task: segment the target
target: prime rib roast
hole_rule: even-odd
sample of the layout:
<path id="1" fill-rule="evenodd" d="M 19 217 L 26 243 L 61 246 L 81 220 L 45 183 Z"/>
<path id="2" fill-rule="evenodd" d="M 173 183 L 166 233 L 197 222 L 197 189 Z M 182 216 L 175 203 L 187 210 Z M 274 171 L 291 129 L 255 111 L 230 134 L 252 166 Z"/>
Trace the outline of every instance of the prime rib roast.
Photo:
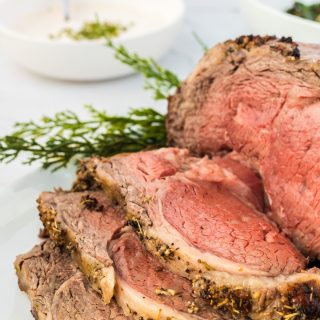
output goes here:
<path id="1" fill-rule="evenodd" d="M 32 313 L 37 320 L 104 320 L 108 319 L 113 320 L 125 320 L 127 318 L 121 308 L 113 300 L 107 305 L 102 301 L 98 293 L 92 289 L 87 278 L 79 269 L 67 250 L 57 246 L 53 241 L 48 240 L 43 243 L 34 247 L 31 251 L 25 254 L 18 256 L 15 262 L 15 266 L 18 277 L 20 289 L 28 294 L 32 304 Z"/>
<path id="2" fill-rule="evenodd" d="M 216 46 L 207 53 L 193 72 L 170 99 L 167 121 L 168 140 L 172 147 L 117 155 L 111 158 L 93 157 L 82 162 L 77 173 L 77 178 L 71 191 L 42 192 L 38 200 L 40 218 L 50 239 L 26 254 L 18 257 L 15 264 L 21 290 L 26 291 L 32 301 L 34 317 L 49 320 L 76 319 L 199 320 L 203 319 L 222 320 L 320 320 L 320 269 L 310 266 L 314 259 L 320 258 L 320 207 L 318 199 L 318 183 L 320 186 L 320 151 L 320 119 L 320 64 L 318 58 L 319 47 L 295 43 L 289 38 L 243 36 Z"/>
<path id="3" fill-rule="evenodd" d="M 81 166 L 75 188 L 85 185 L 85 180 L 91 175 L 96 181 L 125 211 L 128 224 L 134 228 L 145 248 L 161 261 L 172 272 L 192 281 L 193 294 L 206 300 L 212 310 L 229 319 L 280 319 L 284 315 L 299 312 L 308 319 L 312 319 L 311 315 L 320 315 L 318 299 L 313 297 L 320 295 L 320 272 L 315 268 L 305 271 L 306 261 L 292 244 L 263 213 L 257 210 L 257 199 L 243 195 L 243 188 L 237 188 L 238 184 L 249 182 L 251 186 L 259 186 L 256 175 L 241 175 L 242 170 L 247 173 L 248 168 L 238 162 L 235 170 L 229 160 L 225 164 L 224 158 L 214 159 L 191 157 L 186 149 L 165 148 L 157 150 L 121 155 L 110 158 L 92 158 Z M 299 306 L 304 305 L 302 312 Z M 310 290 L 313 292 L 311 301 Z"/>
<path id="4" fill-rule="evenodd" d="M 294 247 L 262 213 L 257 210 L 251 192 L 242 187 L 244 183 L 229 167 L 219 165 L 223 158 L 218 161 L 191 157 L 185 149 L 166 148 L 153 151 L 141 152 L 130 155 L 122 155 L 104 159 L 91 158 L 85 165 L 99 183 L 103 185 L 125 209 L 130 223 L 137 226 L 149 247 L 161 256 L 172 255 L 179 256 L 180 262 L 176 269 L 184 275 L 199 271 L 210 274 L 211 270 L 231 273 L 239 275 L 241 284 L 243 274 L 259 276 L 276 276 L 280 274 L 287 275 L 305 268 L 305 260 Z M 162 246 L 166 247 L 170 253 L 162 253 Z M 187 261 L 191 270 L 185 271 Z M 251 181 L 258 178 L 250 176 Z"/>
<path id="5" fill-rule="evenodd" d="M 112 206 L 111 198 L 103 192 L 63 192 L 56 193 L 44 193 L 39 196 L 39 207 L 41 218 L 52 239 L 68 248 L 86 276 L 91 282 L 93 288 L 102 294 L 105 303 L 108 303 L 113 295 L 126 314 L 138 319 L 167 319 L 173 317 L 177 319 L 220 319 L 201 297 L 193 297 L 192 281 L 171 272 L 155 257 L 146 251 L 138 237 L 129 225 L 124 227 L 121 212 L 116 207 Z"/>
<path id="6" fill-rule="evenodd" d="M 58 191 L 54 193 L 45 192 L 41 194 L 38 200 L 40 216 L 46 230 L 50 233 L 50 237 L 58 244 L 64 244 L 73 251 L 73 254 L 81 267 L 91 280 L 93 288 L 101 292 L 104 301 L 108 304 L 113 296 L 113 292 L 115 284 L 115 276 L 112 262 L 105 249 L 112 238 L 126 223 L 123 212 L 120 208 L 111 205 L 111 201 L 102 191 L 84 192 L 73 193 L 69 192 Z"/>
<path id="7" fill-rule="evenodd" d="M 320 203 L 319 199 L 320 169 L 320 65 L 319 46 L 294 43 L 291 38 L 283 38 L 252 36 L 243 36 L 235 40 L 217 45 L 206 54 L 189 77 L 183 83 L 174 96 L 170 98 L 167 121 L 168 139 L 172 145 L 189 148 L 194 154 L 206 154 L 213 155 L 235 151 L 262 175 L 268 202 L 271 208 L 270 216 L 293 241 L 304 254 L 311 257 L 320 258 Z"/>

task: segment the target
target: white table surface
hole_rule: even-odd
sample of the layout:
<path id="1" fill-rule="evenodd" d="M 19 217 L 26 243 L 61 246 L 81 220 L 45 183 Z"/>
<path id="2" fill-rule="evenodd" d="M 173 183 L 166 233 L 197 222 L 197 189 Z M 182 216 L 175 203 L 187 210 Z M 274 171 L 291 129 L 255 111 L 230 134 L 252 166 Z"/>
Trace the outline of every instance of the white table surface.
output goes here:
<path id="1" fill-rule="evenodd" d="M 15 122 L 38 118 L 43 115 L 49 115 L 67 108 L 76 112 L 83 113 L 82 105 L 91 104 L 98 108 L 103 108 L 113 113 L 124 113 L 131 107 L 150 106 L 166 112 L 166 102 L 155 103 L 150 93 L 143 91 L 143 78 L 138 75 L 112 81 L 92 83 L 80 83 L 60 82 L 42 78 L 32 74 L 17 66 L 6 57 L 0 50 L 0 136 L 10 133 L 12 126 Z M 0 318 L 9 320 L 32 319 L 27 311 L 30 307 L 26 298 L 19 292 L 16 279 L 12 265 L 15 255 L 31 248 L 37 240 L 37 231 L 40 226 L 36 213 L 36 206 L 35 199 L 42 190 L 65 183 L 73 178 L 73 170 L 66 170 L 54 174 L 40 170 L 40 165 L 24 166 L 17 161 L 8 165 L 0 164 L 0 201 L 1 205 L 0 232 L 0 280 L 1 286 L 0 299 L 6 308 L 2 308 Z M 192 70 L 202 54 L 202 50 L 192 35 L 193 30 L 209 45 L 251 32 L 240 11 L 238 0 L 186 0 L 187 6 L 187 11 L 183 27 L 174 46 L 166 56 L 160 61 L 164 66 L 171 69 L 183 78 Z M 8 288 L 2 287 L 3 282 Z"/>

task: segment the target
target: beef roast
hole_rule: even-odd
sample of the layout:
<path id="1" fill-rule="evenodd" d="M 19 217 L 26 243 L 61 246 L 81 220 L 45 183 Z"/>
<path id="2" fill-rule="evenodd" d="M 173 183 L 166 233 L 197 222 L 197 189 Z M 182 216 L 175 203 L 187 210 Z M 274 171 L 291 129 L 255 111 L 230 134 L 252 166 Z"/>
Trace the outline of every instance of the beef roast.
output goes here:
<path id="1" fill-rule="evenodd" d="M 203 298 L 213 310 L 230 319 L 289 319 L 292 314 L 301 314 L 302 319 L 318 319 L 320 315 L 319 298 L 313 299 L 320 296 L 320 274 L 317 268 L 306 271 L 301 270 L 305 265 L 303 259 L 288 240 L 260 213 L 244 201 L 230 193 L 228 184 L 222 183 L 219 168 L 204 175 L 200 172 L 206 172 L 203 163 L 210 164 L 210 159 L 196 159 L 189 156 L 185 150 L 171 149 L 162 149 L 155 151 L 141 152 L 136 154 L 117 156 L 109 159 L 93 158 L 86 163 L 87 170 L 126 208 L 128 222 L 135 228 L 140 240 L 164 265 L 175 273 L 191 279 L 194 294 Z M 127 269 L 126 276 L 133 269 L 139 269 L 139 262 L 129 259 L 122 253 L 117 257 L 111 252 L 114 262 Z M 137 271 L 131 283 L 149 283 L 138 279 L 145 276 Z"/>
<path id="2" fill-rule="evenodd" d="M 192 293 L 192 282 L 171 272 L 152 255 L 146 251 L 136 234 L 128 227 L 119 237 L 112 241 L 109 248 L 109 252 L 114 262 L 117 280 L 115 296 L 118 302 L 128 314 L 136 315 L 145 319 L 205 319 L 222 319 L 216 315 L 203 299 L 194 297 Z"/>
<path id="3" fill-rule="evenodd" d="M 107 303 L 112 299 L 115 282 L 114 271 L 111 260 L 106 253 L 105 249 L 114 234 L 124 226 L 126 222 L 122 210 L 116 207 L 111 205 L 111 200 L 102 191 L 90 192 L 64 192 L 60 191 L 53 193 L 45 192 L 41 194 L 38 201 L 41 219 L 51 238 L 58 243 L 62 243 L 72 250 L 74 255 L 84 272 L 90 277 L 93 287 L 97 290 L 102 293 L 104 301 Z"/>
<path id="4" fill-rule="evenodd" d="M 189 156 L 186 150 L 172 149 L 161 149 L 156 151 L 142 152 L 125 156 L 117 156 L 110 159 L 93 158 L 87 164 L 98 181 L 114 192 L 120 202 L 124 202 L 128 217 L 134 225 L 138 223 L 151 240 L 156 238 L 155 247 L 168 246 L 168 250 L 180 256 L 182 268 L 185 268 L 185 262 L 192 263 L 192 269 L 208 272 L 207 265 L 215 271 L 229 272 L 240 275 L 247 274 L 261 276 L 275 276 L 281 274 L 290 274 L 304 268 L 304 260 L 288 240 L 279 233 L 276 227 L 269 223 L 265 216 L 257 211 L 246 201 L 242 201 L 234 195 L 238 189 L 234 177 L 231 186 L 228 179 L 229 171 L 220 167 L 218 162 L 214 160 L 193 158 Z M 163 254 L 159 248 L 158 253 Z M 243 192 L 239 187 L 239 193 Z M 233 193 L 229 192 L 231 187 Z"/>
<path id="5" fill-rule="evenodd" d="M 230 41 L 217 45 L 206 54 L 193 72 L 170 100 L 167 121 L 168 138 L 173 145 L 189 148 L 193 153 L 213 155 L 220 152 L 236 151 L 259 171 L 264 181 L 265 188 L 271 208 L 271 216 L 286 234 L 290 236 L 300 249 L 307 255 L 320 258 L 320 208 L 319 204 L 320 170 L 320 61 L 320 47 L 316 45 L 296 44 L 289 38 L 243 36 L 234 41 Z"/>
<path id="6" fill-rule="evenodd" d="M 146 251 L 142 244 L 129 226 L 115 231 L 114 226 L 110 223 L 111 219 L 117 219 L 109 204 L 110 200 L 105 194 L 105 200 L 100 192 L 88 192 L 75 193 L 43 193 L 39 199 L 39 207 L 44 224 L 48 229 L 48 221 L 56 226 L 54 235 L 50 226 L 49 233 L 56 242 L 64 244 L 68 249 L 74 252 L 75 261 L 80 264 L 83 271 L 88 277 L 95 288 L 102 288 L 102 293 L 107 284 L 104 277 L 99 276 L 101 270 L 110 267 L 110 255 L 114 263 L 115 271 L 115 297 L 126 313 L 136 319 L 154 319 L 165 320 L 169 318 L 184 319 L 221 319 L 211 309 L 203 299 L 193 297 L 192 282 L 178 275 L 173 274 L 152 255 Z M 104 206 L 102 213 L 95 209 L 89 210 L 82 210 L 78 200 L 85 194 L 97 199 L 96 207 Z M 71 225 L 73 234 L 78 235 L 77 240 L 68 245 L 65 234 L 70 231 Z M 78 256 L 90 256 L 89 263 L 84 264 Z M 47 214 L 49 208 L 54 208 L 53 221 Z M 99 261 L 98 270 L 96 264 L 91 262 L 95 260 Z M 89 245 L 80 245 L 80 238 L 82 243 L 89 243 Z M 113 240 L 108 236 L 112 233 Z M 69 206 L 71 198 L 73 205 Z M 96 220 L 91 216 L 97 215 Z M 61 222 L 67 220 L 67 224 Z"/>
<path id="7" fill-rule="evenodd" d="M 124 314 L 120 307 L 112 300 L 109 305 L 105 305 L 98 294 L 90 287 L 89 282 L 82 272 L 80 271 L 68 252 L 55 245 L 55 243 L 49 240 L 40 245 L 35 246 L 30 252 L 22 255 L 17 258 L 15 264 L 19 281 L 19 285 L 21 290 L 27 293 L 32 303 L 32 313 L 36 319 L 43 320 L 104 320 L 108 319 L 113 320 L 123 320 L 128 319 Z"/>

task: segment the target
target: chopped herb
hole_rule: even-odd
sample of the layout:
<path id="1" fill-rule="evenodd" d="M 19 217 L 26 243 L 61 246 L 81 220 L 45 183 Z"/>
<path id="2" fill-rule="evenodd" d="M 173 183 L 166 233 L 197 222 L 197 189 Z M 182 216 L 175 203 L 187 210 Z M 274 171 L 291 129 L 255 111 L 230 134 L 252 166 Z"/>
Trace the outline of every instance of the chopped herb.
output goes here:
<path id="1" fill-rule="evenodd" d="M 89 195 L 86 195 L 82 196 L 80 203 L 83 207 L 91 211 L 95 211 L 99 212 L 103 211 L 104 207 L 103 205 L 99 204 L 98 200 L 96 198 Z"/>
<path id="2" fill-rule="evenodd" d="M 157 295 L 163 295 L 170 296 L 174 296 L 176 295 L 176 291 L 173 289 L 168 289 L 159 288 L 155 289 L 156 296 Z"/>
<path id="3" fill-rule="evenodd" d="M 178 249 L 179 248 L 174 248 L 172 245 L 170 248 L 170 246 L 164 243 L 158 243 L 156 246 L 156 255 L 161 257 L 170 259 L 173 258 L 175 253 Z"/>
<path id="4" fill-rule="evenodd" d="M 95 155 L 102 156 L 109 156 L 123 152 L 133 152 L 148 148 L 166 146 L 165 116 L 150 108 L 132 109 L 127 116 L 113 116 L 109 115 L 104 111 L 99 111 L 88 105 L 87 108 L 89 115 L 85 120 L 80 119 L 74 112 L 68 111 L 59 112 L 52 117 L 44 117 L 37 122 L 32 121 L 19 123 L 15 124 L 15 131 L 8 135 L 0 138 L 0 162 L 10 162 L 14 160 L 22 154 L 27 154 L 24 164 L 31 164 L 37 161 L 41 161 L 44 169 L 50 168 L 54 171 L 66 166 L 74 159 Z"/>
<path id="5" fill-rule="evenodd" d="M 172 72 L 164 68 L 155 62 L 155 60 L 151 58 L 142 58 L 138 55 L 134 53 L 129 53 L 125 47 L 121 45 L 115 45 L 110 39 L 107 43 L 107 46 L 113 50 L 115 54 L 115 58 L 121 62 L 129 66 L 136 71 L 143 75 L 147 80 L 145 85 L 145 89 L 153 91 L 155 100 L 159 100 L 166 99 L 179 87 L 181 82 L 177 76 Z"/>
<path id="6" fill-rule="evenodd" d="M 103 39 L 107 38 L 108 39 L 117 37 L 123 32 L 127 30 L 127 27 L 120 24 L 112 23 L 104 21 L 102 23 L 96 15 L 96 20 L 92 22 L 85 22 L 82 27 L 78 30 L 74 30 L 69 27 L 63 29 L 56 34 L 51 34 L 48 36 L 52 39 L 60 39 L 65 37 L 74 40 L 78 41 L 83 40 L 92 40 Z"/>
<path id="7" fill-rule="evenodd" d="M 299 2 L 295 2 L 292 8 L 288 9 L 287 12 L 288 13 L 299 17 L 318 22 L 320 22 L 320 3 L 313 4 L 309 5 Z"/>
<path id="8" fill-rule="evenodd" d="M 197 313 L 199 311 L 199 307 L 194 303 L 196 302 L 191 302 L 189 300 L 187 304 L 188 308 L 188 313 L 193 314 Z"/>

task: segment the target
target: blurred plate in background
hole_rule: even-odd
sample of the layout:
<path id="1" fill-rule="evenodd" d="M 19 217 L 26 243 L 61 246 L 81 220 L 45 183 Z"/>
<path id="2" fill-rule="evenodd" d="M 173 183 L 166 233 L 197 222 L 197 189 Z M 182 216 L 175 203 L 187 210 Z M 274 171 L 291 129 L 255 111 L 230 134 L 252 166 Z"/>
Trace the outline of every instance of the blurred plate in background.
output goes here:
<path id="1" fill-rule="evenodd" d="M 295 41 L 310 43 L 320 43 L 320 23 L 294 16 L 285 12 L 286 10 L 293 6 L 294 1 L 290 0 L 241 0 L 241 5 L 244 13 L 250 24 L 255 34 L 260 34 L 264 35 L 266 34 L 280 36 L 292 36 Z M 301 1 L 308 4 L 313 2 L 307 1 Z"/>
<path id="2" fill-rule="evenodd" d="M 83 0 L 71 1 L 71 21 L 67 25 L 63 20 L 63 11 L 62 1 L 45 0 L 1 0 L 0 5 L 0 44 L 2 48 L 11 58 L 24 67 L 38 74 L 48 77 L 65 80 L 86 81 L 99 80 L 113 78 L 129 74 L 132 70 L 115 60 L 112 51 L 105 46 L 105 40 L 86 40 L 76 41 L 68 39 L 49 39 L 49 33 L 57 32 L 70 23 L 78 24 L 94 20 L 96 14 L 101 21 L 115 21 L 129 27 L 127 31 L 115 38 L 113 42 L 123 44 L 129 51 L 137 53 L 142 56 L 152 57 L 156 59 L 165 54 L 172 44 L 178 32 L 184 13 L 185 6 L 183 0 Z"/>

